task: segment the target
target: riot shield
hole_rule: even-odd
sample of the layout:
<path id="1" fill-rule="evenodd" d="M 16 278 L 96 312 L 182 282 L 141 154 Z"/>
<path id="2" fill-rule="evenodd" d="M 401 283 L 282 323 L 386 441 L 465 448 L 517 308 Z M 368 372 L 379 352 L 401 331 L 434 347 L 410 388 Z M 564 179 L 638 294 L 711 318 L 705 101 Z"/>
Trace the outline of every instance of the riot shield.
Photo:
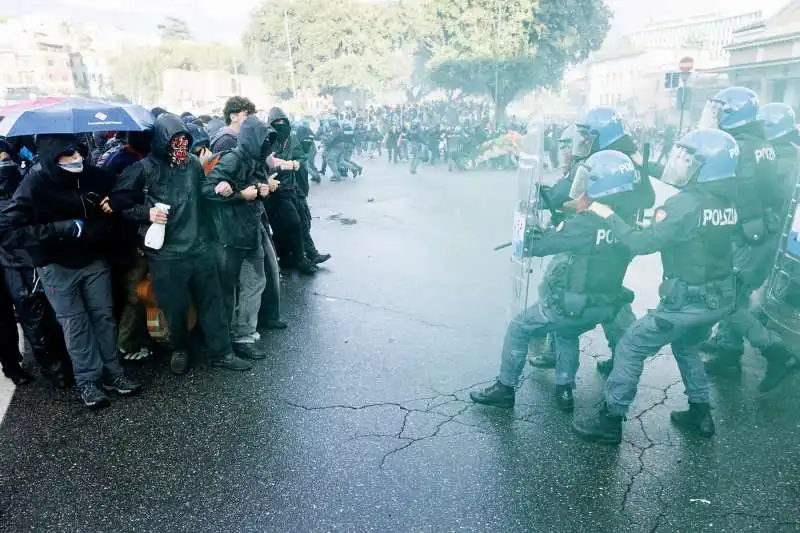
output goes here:
<path id="1" fill-rule="evenodd" d="M 536 288 L 531 286 L 531 277 L 533 270 L 533 258 L 526 253 L 526 243 L 529 243 L 535 226 L 545 228 L 549 222 L 549 211 L 542 206 L 540 190 L 542 183 L 545 153 L 544 146 L 545 125 L 543 120 L 534 119 L 529 122 L 527 132 L 521 142 L 518 172 L 518 192 L 514 212 L 514 222 L 512 238 L 512 256 L 513 286 L 512 301 L 509 312 L 512 317 L 519 313 L 535 302 L 536 294 L 530 294 Z"/>
<path id="2" fill-rule="evenodd" d="M 794 186 L 778 244 L 778 248 L 775 261 L 764 288 L 761 300 L 761 310 L 769 321 L 769 327 L 780 333 L 791 347 L 800 341 L 800 160 L 795 172 Z"/>

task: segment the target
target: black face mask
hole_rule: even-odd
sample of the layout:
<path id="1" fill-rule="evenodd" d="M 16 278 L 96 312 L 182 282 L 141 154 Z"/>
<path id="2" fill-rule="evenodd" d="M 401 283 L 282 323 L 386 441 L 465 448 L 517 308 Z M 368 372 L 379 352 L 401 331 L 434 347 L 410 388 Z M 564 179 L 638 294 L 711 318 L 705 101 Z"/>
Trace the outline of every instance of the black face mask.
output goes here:
<path id="1" fill-rule="evenodd" d="M 277 122 L 277 121 L 272 123 L 272 126 L 275 130 L 277 134 L 277 140 L 281 142 L 285 141 L 289 137 L 291 130 L 291 126 L 287 121 Z"/>

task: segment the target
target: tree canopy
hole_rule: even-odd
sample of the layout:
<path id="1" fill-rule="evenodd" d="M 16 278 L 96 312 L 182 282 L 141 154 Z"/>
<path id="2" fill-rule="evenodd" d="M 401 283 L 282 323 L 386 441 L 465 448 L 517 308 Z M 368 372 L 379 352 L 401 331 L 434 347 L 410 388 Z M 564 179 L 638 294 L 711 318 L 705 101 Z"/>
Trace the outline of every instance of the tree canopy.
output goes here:
<path id="1" fill-rule="evenodd" d="M 590 52 L 599 49 L 608 30 L 610 17 L 610 12 L 602 0 L 484 0 L 476 2 L 471 0 L 441 0 L 429 4 L 426 13 L 429 28 L 435 28 L 428 41 L 432 54 L 429 70 L 430 77 L 438 86 L 449 89 L 460 89 L 467 93 L 485 94 L 494 99 L 500 120 L 504 115 L 505 108 L 520 92 L 540 87 L 551 87 L 560 82 L 566 67 L 584 61 Z"/>

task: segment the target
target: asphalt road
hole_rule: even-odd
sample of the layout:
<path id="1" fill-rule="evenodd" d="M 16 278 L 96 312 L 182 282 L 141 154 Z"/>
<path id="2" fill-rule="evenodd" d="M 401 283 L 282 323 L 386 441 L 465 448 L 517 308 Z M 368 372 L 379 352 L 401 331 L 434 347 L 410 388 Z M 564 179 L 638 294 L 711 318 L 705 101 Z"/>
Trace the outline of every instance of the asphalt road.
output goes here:
<path id="1" fill-rule="evenodd" d="M 365 175 L 357 180 L 312 187 L 313 232 L 320 248 L 335 256 L 315 279 L 285 278 L 283 313 L 292 326 L 265 339 L 269 358 L 244 375 L 198 367 L 183 379 L 170 375 L 164 360 L 129 367 L 148 387 L 139 398 L 114 401 L 110 410 L 86 412 L 72 396 L 57 394 L 39 382 L 15 392 L 0 430 L 0 530 L 11 532 L 453 532 L 800 532 L 799 377 L 763 398 L 754 390 L 764 368 L 757 354 L 748 354 L 742 380 L 717 382 L 714 394 L 718 434 L 711 442 L 684 436 L 669 425 L 669 410 L 686 406 L 676 367 L 667 350 L 648 363 L 619 448 L 582 444 L 571 435 L 570 417 L 554 410 L 552 371 L 527 371 L 513 413 L 469 403 L 466 392 L 493 380 L 499 368 L 499 350 L 510 300 L 512 274 L 508 251 L 491 252 L 493 246 L 509 239 L 517 181 L 512 173 L 452 173 L 425 166 L 417 176 L 382 161 L 367 163 Z M 608 355 L 603 336 L 594 332 L 585 339 L 574 415 L 584 416 L 596 409 L 602 383 L 594 369 L 594 357 Z M 660 271 L 658 257 L 644 257 L 633 264 L 626 284 L 637 292 L 636 313 L 654 305 Z"/>

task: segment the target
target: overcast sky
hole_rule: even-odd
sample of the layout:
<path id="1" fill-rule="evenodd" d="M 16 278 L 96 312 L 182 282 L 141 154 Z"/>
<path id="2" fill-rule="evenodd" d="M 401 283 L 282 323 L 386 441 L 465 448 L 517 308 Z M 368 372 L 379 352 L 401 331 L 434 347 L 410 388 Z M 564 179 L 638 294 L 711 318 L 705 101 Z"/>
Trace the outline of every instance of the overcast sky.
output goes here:
<path id="1" fill-rule="evenodd" d="M 176 16 L 186 20 L 198 38 L 205 40 L 223 39 L 228 40 L 236 39 L 246 26 L 249 12 L 260 4 L 262 0 L 227 0 L 223 2 L 194 0 L 0 0 L 0 12 L 12 16 L 40 12 L 49 12 L 70 21 L 91 21 L 102 24 L 112 24 L 139 32 L 155 33 L 157 24 L 166 16 Z M 742 13 L 758 9 L 766 9 L 772 11 L 789 0 L 679 0 L 606 0 L 615 12 L 613 27 L 614 33 L 628 32 L 636 29 L 652 19 L 658 20 L 723 11 L 727 13 Z"/>

